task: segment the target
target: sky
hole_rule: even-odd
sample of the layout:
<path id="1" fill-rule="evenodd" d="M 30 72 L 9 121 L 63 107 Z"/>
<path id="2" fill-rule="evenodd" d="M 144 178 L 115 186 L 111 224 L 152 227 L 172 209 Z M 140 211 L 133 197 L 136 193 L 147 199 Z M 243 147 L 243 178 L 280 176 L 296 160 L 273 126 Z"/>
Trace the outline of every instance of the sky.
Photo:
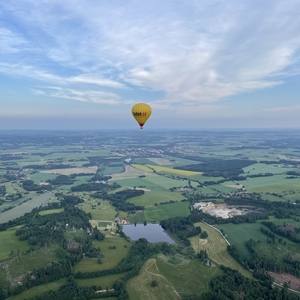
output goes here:
<path id="1" fill-rule="evenodd" d="M 148 102 L 153 108 L 153 114 L 145 127 L 150 129 L 171 128 L 197 129 L 208 128 L 300 128 L 300 0 L 158 0 L 145 1 L 135 0 L 8 0 L 0 2 L 0 129 L 77 129 L 138 128 L 130 113 L 131 107 L 135 102 Z"/>

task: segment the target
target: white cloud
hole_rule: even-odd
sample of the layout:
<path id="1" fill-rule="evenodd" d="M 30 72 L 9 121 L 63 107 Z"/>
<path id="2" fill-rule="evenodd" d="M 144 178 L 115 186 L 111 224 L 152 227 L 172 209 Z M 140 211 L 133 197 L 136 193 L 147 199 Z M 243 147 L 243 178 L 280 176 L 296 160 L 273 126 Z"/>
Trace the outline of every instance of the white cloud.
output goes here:
<path id="1" fill-rule="evenodd" d="M 170 0 L 160 1 L 156 0 L 150 1 L 130 0 L 125 3 L 116 0 L 107 2 L 79 0 L 51 1 L 40 1 L 20 0 L 18 4 L 6 3 L 0 4 L 0 8 L 10 11 L 27 30 L 31 31 L 32 45 L 44 50 L 38 60 L 55 63 L 57 68 L 75 71 L 77 75 L 59 76 L 42 63 L 37 66 L 28 66 L 28 59 L 21 58 L 16 64 L 22 66 L 12 73 L 24 76 L 31 70 L 31 76 L 55 84 L 72 85 L 72 90 L 77 85 L 93 85 L 99 88 L 98 92 L 103 94 L 102 88 L 114 89 L 113 97 L 125 97 L 121 89 L 126 87 L 135 89 L 137 94 L 130 97 L 139 97 L 138 90 L 141 88 L 153 91 L 161 91 L 164 96 L 158 99 L 161 105 L 176 104 L 180 106 L 213 104 L 229 96 L 282 84 L 287 76 L 298 74 L 295 70 L 299 70 L 300 22 L 298 15 L 300 4 L 299 0 L 268 0 L 264 1 L 254 0 L 240 1 L 230 0 L 178 1 Z M 73 96 L 81 100 L 83 96 L 68 92 L 66 88 L 62 98 Z M 12 43 L 10 49 L 22 50 L 20 45 Z M 2 62 L 0 69 L 6 69 Z M 94 97 L 90 96 L 89 101 L 93 102 Z M 30 6 L 31 14 L 26 13 Z M 56 98 L 61 94 L 55 93 Z"/>
<path id="2" fill-rule="evenodd" d="M 0 27 L 0 54 L 11 54 L 23 51 L 28 48 L 28 44 L 27 42 L 23 37 L 16 33 L 6 28 Z"/>
<path id="3" fill-rule="evenodd" d="M 58 98 L 72 100 L 83 102 L 89 102 L 99 104 L 103 104 L 114 105 L 119 104 L 121 100 L 119 96 L 113 93 L 97 91 L 93 90 L 83 90 L 75 89 L 60 87 L 53 86 L 51 87 L 37 88 L 33 90 L 36 95 L 43 96 Z"/>
<path id="4" fill-rule="evenodd" d="M 79 83 L 95 85 L 105 87 L 118 88 L 122 88 L 125 86 L 121 83 L 110 79 L 102 78 L 100 78 L 102 77 L 91 74 L 82 74 L 80 75 L 68 78 L 67 81 L 71 83 Z"/>

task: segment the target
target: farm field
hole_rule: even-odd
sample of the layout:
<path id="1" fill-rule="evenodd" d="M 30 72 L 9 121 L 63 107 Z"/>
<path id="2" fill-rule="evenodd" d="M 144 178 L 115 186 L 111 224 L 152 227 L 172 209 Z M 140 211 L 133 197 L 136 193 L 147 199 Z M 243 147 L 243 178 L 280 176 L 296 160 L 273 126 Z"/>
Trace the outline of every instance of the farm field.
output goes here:
<path id="1" fill-rule="evenodd" d="M 260 228 L 263 226 L 259 223 L 250 223 L 234 224 L 231 223 L 227 224 L 220 224 L 216 226 L 223 232 L 230 243 L 236 247 L 242 255 L 247 256 L 249 255 L 248 251 L 245 245 L 245 242 L 251 239 L 255 241 L 260 241 L 265 242 L 267 238 L 261 231 Z"/>
<path id="2" fill-rule="evenodd" d="M 136 205 L 146 207 L 144 208 L 151 207 L 152 207 L 156 204 L 158 204 L 171 201 L 180 201 L 184 199 L 184 198 L 180 193 L 167 191 L 168 190 L 153 190 L 150 192 L 146 192 L 143 195 L 129 199 L 128 202 Z"/>
<path id="3" fill-rule="evenodd" d="M 31 194 L 30 192 L 30 199 L 23 203 L 11 209 L 4 212 L 0 213 L 0 224 L 3 223 L 10 221 L 22 216 L 26 213 L 31 211 L 35 208 L 41 206 L 45 206 L 49 204 L 49 203 L 56 202 L 57 200 L 54 195 L 50 192 L 48 192 L 41 194 L 36 193 L 32 192 Z"/>
<path id="4" fill-rule="evenodd" d="M 252 192 L 261 193 L 263 196 L 268 193 L 277 194 L 281 195 L 281 200 L 298 200 L 300 193 L 300 178 L 287 179 L 285 175 L 273 175 L 275 176 L 261 177 L 251 178 L 247 178 L 247 180 L 239 181 L 241 185 L 244 185 L 248 192 Z"/>
<path id="5" fill-rule="evenodd" d="M 18 295 L 9 294 L 8 300 L 30 299 L 54 289 L 62 295 L 61 286 L 69 287 L 69 278 L 74 278 L 74 290 L 81 294 L 84 290 L 93 293 L 91 286 L 101 289 L 112 288 L 118 279 L 122 284 L 116 290 L 120 297 L 126 288 L 131 300 L 148 299 L 201 299 L 205 293 L 211 293 L 217 287 L 230 293 L 232 287 L 222 286 L 223 278 L 214 279 L 225 274 L 234 274 L 222 269 L 221 265 L 237 271 L 260 287 L 261 283 L 255 276 L 262 271 L 284 273 L 286 277 L 299 273 L 299 243 L 291 241 L 299 236 L 300 220 L 300 135 L 296 133 L 252 132 L 218 131 L 190 132 L 180 131 L 175 133 L 145 130 L 138 132 L 66 132 L 16 133 L 16 137 L 9 133 L 0 133 L 1 142 L 0 149 L 0 293 L 21 292 L 14 288 L 21 283 L 29 288 Z M 160 223 L 173 240 L 174 244 L 164 245 L 124 237 L 123 225 L 146 229 L 142 237 L 151 242 L 156 233 L 152 228 Z M 193 209 L 193 205 L 200 202 L 212 202 L 208 205 L 221 212 L 217 216 L 228 216 L 227 220 L 218 218 L 204 209 L 200 212 Z M 238 284 L 247 279 L 236 274 L 230 285 L 240 292 Z M 215 224 L 223 232 L 232 246 L 228 251 L 227 244 L 220 233 L 204 222 Z M 208 238 L 200 239 L 193 226 L 199 226 L 208 233 Z M 107 297 L 103 291 L 93 294 L 93 298 L 115 300 L 119 297 Z M 196 254 L 201 250 L 206 250 L 212 264 Z M 245 210 L 245 215 L 229 214 L 230 209 Z M 264 220 L 285 227 L 279 228 L 263 225 Z M 23 227 L 22 241 L 15 235 L 16 229 Z M 116 265 L 120 267 L 120 273 L 114 274 Z M 114 275 L 98 276 L 109 273 Z"/>
<path id="6" fill-rule="evenodd" d="M 95 174 L 97 170 L 97 167 L 95 166 L 93 167 L 83 167 L 73 168 L 57 169 L 53 169 L 45 171 L 44 171 L 41 173 L 46 173 L 64 175 L 81 174 Z"/>
<path id="7" fill-rule="evenodd" d="M 218 231 L 204 223 L 199 222 L 195 224 L 196 227 L 199 226 L 201 227 L 202 231 L 206 231 L 208 234 L 208 239 L 201 239 L 197 236 L 190 238 L 191 244 L 195 252 L 197 253 L 201 250 L 206 250 L 210 259 L 214 262 L 219 265 L 223 265 L 230 268 L 238 271 L 245 276 L 251 277 L 250 272 L 243 267 L 228 253 L 227 248 L 228 244 L 227 243 Z"/>
<path id="8" fill-rule="evenodd" d="M 186 217 L 190 214 L 189 203 L 186 201 L 177 201 L 179 202 L 164 204 L 160 204 L 156 206 L 152 207 L 146 208 L 144 213 L 145 217 L 145 219 L 149 222 L 158 222 L 164 219 L 166 219 L 176 217 Z"/>
<path id="9" fill-rule="evenodd" d="M 148 164 L 144 165 L 135 164 L 132 166 L 138 169 L 147 172 L 152 172 L 163 173 L 180 176 L 187 177 L 193 176 L 196 175 L 201 175 L 201 172 L 196 172 L 185 170 L 175 169 L 170 167 L 155 165 Z"/>

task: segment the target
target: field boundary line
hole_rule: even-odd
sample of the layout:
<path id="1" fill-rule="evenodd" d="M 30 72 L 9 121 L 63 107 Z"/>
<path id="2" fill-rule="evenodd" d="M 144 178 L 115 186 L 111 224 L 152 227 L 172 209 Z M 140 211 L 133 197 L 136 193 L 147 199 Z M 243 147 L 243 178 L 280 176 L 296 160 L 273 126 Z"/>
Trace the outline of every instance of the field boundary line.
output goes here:
<path id="1" fill-rule="evenodd" d="M 180 295 L 175 288 L 164 275 L 160 274 L 161 273 L 155 273 L 150 271 L 149 268 L 152 267 L 148 265 L 148 267 L 147 264 L 145 267 L 145 271 L 149 274 L 153 276 L 157 276 L 161 278 L 166 281 L 167 284 L 173 291 L 177 296 L 180 300 L 181 298 L 181 296 Z M 154 265 L 157 271 L 158 272 L 160 272 L 156 262 L 156 259 L 153 260 L 155 261 L 151 261 L 152 265 Z"/>
<path id="2" fill-rule="evenodd" d="M 228 245 L 231 246 L 230 242 L 228 240 L 220 230 L 221 229 L 219 229 L 216 227 L 207 223 L 208 222 L 202 221 L 202 223 L 203 223 L 217 231 L 223 238 Z"/>
<path id="3" fill-rule="evenodd" d="M 300 291 L 295 290 L 290 288 L 286 288 L 290 291 L 296 293 L 300 295 Z M 278 283 L 274 281 L 273 284 L 282 288 L 283 288 L 283 285 Z"/>

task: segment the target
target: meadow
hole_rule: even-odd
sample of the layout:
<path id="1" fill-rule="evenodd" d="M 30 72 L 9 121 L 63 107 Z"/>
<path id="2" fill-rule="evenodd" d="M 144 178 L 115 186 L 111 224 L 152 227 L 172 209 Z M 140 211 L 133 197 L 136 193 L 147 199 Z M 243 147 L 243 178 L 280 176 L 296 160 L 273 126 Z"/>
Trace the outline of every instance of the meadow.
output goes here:
<path id="1" fill-rule="evenodd" d="M 0 261 L 4 260 L 9 258 L 11 253 L 18 251 L 22 253 L 29 249 L 29 244 L 28 246 L 27 242 L 21 241 L 18 238 L 15 233 L 16 233 L 16 229 L 15 228 L 11 228 L 4 231 L 0 231 Z"/>
<path id="2" fill-rule="evenodd" d="M 101 263 L 97 263 L 97 258 L 83 258 L 79 263 L 75 265 L 74 270 L 76 272 L 91 272 L 103 270 L 110 269 L 116 266 L 127 254 L 129 250 L 130 246 L 129 242 L 128 242 L 123 238 L 117 236 L 113 237 L 108 237 L 101 241 L 94 241 L 94 246 L 101 251 Z"/>
<path id="3" fill-rule="evenodd" d="M 87 213 L 91 213 L 91 219 L 94 220 L 107 220 L 112 221 L 114 220 L 117 213 L 114 207 L 107 201 L 98 199 L 94 199 L 92 198 L 88 195 L 82 197 L 86 200 L 78 206 Z"/>
<path id="4" fill-rule="evenodd" d="M 160 274 L 157 266 L 156 259 L 152 258 L 147 261 L 139 273 L 139 275 L 131 279 L 127 284 L 127 289 L 129 296 L 130 300 L 137 300 L 141 299 L 148 300 L 158 300 L 181 299 L 176 290 L 174 286 L 169 282 L 167 278 Z M 151 282 L 153 285 L 153 282 L 156 282 L 157 286 L 151 286 Z"/>
<path id="5" fill-rule="evenodd" d="M 159 257 L 157 260 L 157 266 L 160 274 L 167 278 L 168 281 L 174 286 L 181 297 L 186 297 L 190 295 L 195 295 L 200 296 L 204 293 L 208 291 L 209 281 L 213 278 L 221 273 L 218 267 L 208 267 L 204 265 L 198 260 L 181 260 L 174 262 L 169 260 L 164 257 Z"/>
<path id="6" fill-rule="evenodd" d="M 58 290 L 62 285 L 66 283 L 66 280 L 64 279 L 60 279 L 60 280 L 36 286 L 25 291 L 19 294 L 8 298 L 8 300 L 18 300 L 31 299 L 35 297 L 39 296 L 46 292 Z"/>
<path id="7" fill-rule="evenodd" d="M 255 241 L 259 241 L 266 242 L 267 238 L 261 231 L 260 229 L 262 226 L 261 224 L 257 222 L 258 223 L 248 223 L 234 224 L 230 223 L 226 224 L 220 224 L 216 226 L 224 233 L 226 237 L 232 245 L 234 245 L 243 256 L 249 256 L 249 253 L 244 243 L 251 239 Z"/>
<path id="8" fill-rule="evenodd" d="M 179 201 L 174 203 L 160 204 L 156 206 L 152 207 L 146 208 L 144 212 L 145 219 L 149 222 L 159 222 L 162 220 L 175 217 L 186 217 L 189 215 L 190 211 L 189 206 L 189 202 L 185 201 Z"/>
<path id="9" fill-rule="evenodd" d="M 219 265 L 223 265 L 230 268 L 238 271 L 245 276 L 251 277 L 250 271 L 248 271 L 235 260 L 228 252 L 227 248 L 228 244 L 219 232 L 215 229 L 211 227 L 204 223 L 199 222 L 195 224 L 196 227 L 199 226 L 201 227 L 202 231 L 206 231 L 208 234 L 208 239 L 201 239 L 197 236 L 190 238 L 191 244 L 195 252 L 198 253 L 202 250 L 206 250 L 210 259 L 214 262 Z"/>

